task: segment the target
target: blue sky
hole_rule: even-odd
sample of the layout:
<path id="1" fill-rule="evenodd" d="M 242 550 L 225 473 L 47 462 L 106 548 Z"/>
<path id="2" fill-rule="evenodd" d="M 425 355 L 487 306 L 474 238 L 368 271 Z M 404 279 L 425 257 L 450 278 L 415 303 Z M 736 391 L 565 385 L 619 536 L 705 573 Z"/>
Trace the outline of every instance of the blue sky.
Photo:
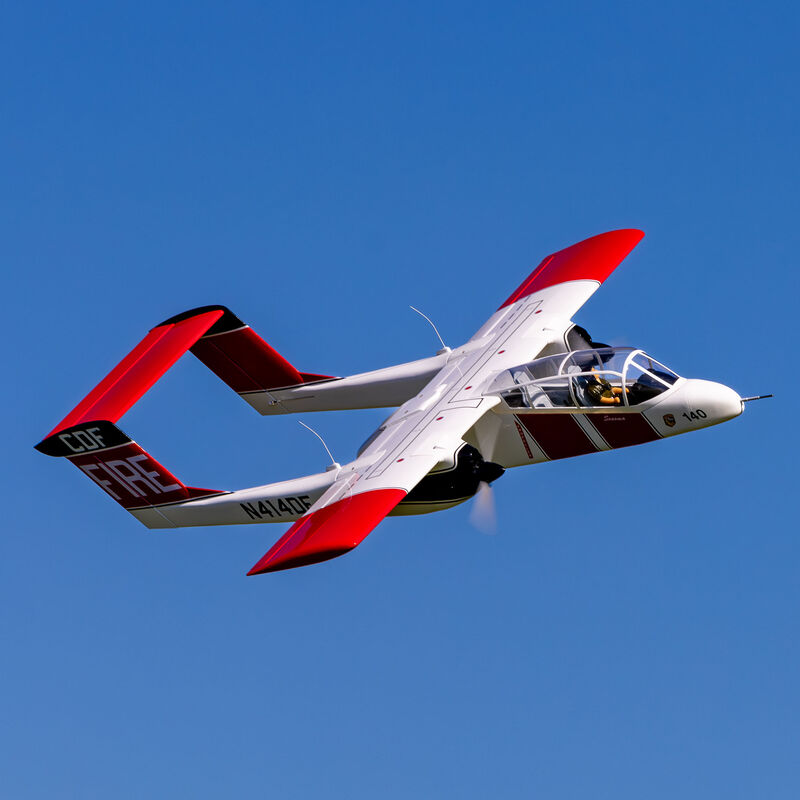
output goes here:
<path id="1" fill-rule="evenodd" d="M 790 3 L 578 3 L 537 8 L 532 4 L 30 3 L 6 5 L 0 26 L 0 234 L 7 327 L 5 505 L 1 545 L 0 773 L 5 797 L 355 797 L 766 798 L 798 795 L 800 548 L 796 518 L 796 398 L 792 371 L 798 282 L 797 9 Z M 433 354 L 439 344 L 409 303 L 432 315 L 450 345 L 466 340 L 544 255 L 590 235 L 617 227 L 641 227 L 647 237 L 576 317 L 597 339 L 642 346 L 683 375 L 724 381 L 744 395 L 777 392 L 726 425 L 652 445 L 511 471 L 496 484 L 501 532 L 486 537 L 468 525 L 469 506 L 425 517 L 386 520 L 354 553 L 321 566 L 256 578 L 243 575 L 283 531 L 282 525 L 148 532 L 69 466 L 36 453 L 32 447 L 156 322 L 208 302 L 228 305 L 301 370 L 343 375 Z M 125 417 L 121 426 L 189 484 L 232 489 L 318 471 L 326 461 L 319 443 L 292 419 L 263 419 L 188 356 Z M 340 461 L 349 459 L 385 411 L 309 415 Z"/>

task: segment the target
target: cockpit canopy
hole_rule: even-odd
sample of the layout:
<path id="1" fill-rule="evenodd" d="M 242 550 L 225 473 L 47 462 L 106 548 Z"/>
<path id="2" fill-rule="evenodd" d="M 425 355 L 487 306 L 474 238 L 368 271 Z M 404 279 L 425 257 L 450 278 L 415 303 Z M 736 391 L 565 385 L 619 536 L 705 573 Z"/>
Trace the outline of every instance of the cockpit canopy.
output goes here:
<path id="1" fill-rule="evenodd" d="M 500 373 L 490 390 L 499 393 L 509 407 L 538 409 L 572 407 L 609 409 L 634 406 L 649 400 L 670 388 L 678 378 L 676 374 L 638 349 L 623 347 L 605 347 L 582 350 L 542 358 Z"/>

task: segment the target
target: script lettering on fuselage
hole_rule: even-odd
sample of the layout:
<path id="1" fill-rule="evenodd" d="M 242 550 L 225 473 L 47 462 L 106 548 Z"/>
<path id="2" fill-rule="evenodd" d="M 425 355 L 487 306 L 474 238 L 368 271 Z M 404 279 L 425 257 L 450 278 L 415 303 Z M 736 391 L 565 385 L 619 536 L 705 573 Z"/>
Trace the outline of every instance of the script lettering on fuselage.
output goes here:
<path id="1" fill-rule="evenodd" d="M 250 519 L 257 520 L 279 519 L 287 517 L 303 516 L 311 507 L 310 495 L 288 496 L 281 498 L 266 499 L 239 504 Z"/>

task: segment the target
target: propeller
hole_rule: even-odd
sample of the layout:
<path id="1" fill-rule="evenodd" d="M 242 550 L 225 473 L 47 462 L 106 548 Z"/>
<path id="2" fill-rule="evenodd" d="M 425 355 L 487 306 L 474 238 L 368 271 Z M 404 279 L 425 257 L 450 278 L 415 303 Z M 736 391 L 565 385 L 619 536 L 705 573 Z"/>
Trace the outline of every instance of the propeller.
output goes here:
<path id="1" fill-rule="evenodd" d="M 493 489 L 487 481 L 481 481 L 474 497 L 469 519 L 471 524 L 481 532 L 487 535 L 493 535 L 497 533 L 497 518 L 496 507 Z"/>

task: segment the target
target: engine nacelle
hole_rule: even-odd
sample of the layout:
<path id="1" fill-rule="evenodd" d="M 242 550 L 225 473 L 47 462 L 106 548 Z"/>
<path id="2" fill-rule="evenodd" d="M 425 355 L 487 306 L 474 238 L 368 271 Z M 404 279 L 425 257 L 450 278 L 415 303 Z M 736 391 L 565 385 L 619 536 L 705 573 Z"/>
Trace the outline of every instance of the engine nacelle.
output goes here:
<path id="1" fill-rule="evenodd" d="M 498 464 L 484 460 L 479 451 L 474 447 L 465 443 L 456 453 L 453 466 L 433 470 L 417 484 L 401 503 L 392 511 L 390 515 L 413 515 L 433 512 L 452 507 L 466 501 L 476 494 L 481 482 L 491 483 L 504 474 L 505 470 Z"/>

